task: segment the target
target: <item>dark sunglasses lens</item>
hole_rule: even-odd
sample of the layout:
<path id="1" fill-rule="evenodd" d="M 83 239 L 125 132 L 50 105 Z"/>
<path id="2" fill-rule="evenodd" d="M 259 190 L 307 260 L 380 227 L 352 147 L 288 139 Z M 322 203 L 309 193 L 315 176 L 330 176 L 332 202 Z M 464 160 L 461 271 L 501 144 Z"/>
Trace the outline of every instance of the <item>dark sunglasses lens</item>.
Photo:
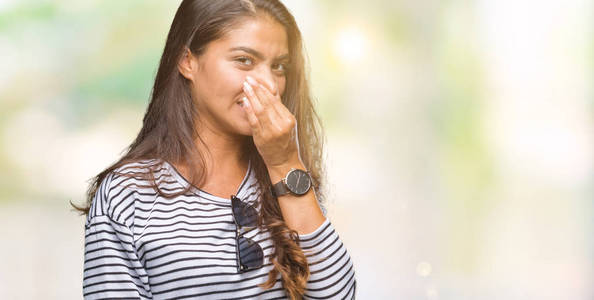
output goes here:
<path id="1" fill-rule="evenodd" d="M 256 226 L 258 217 L 256 209 L 252 206 L 242 201 L 235 197 L 232 201 L 232 207 L 235 218 L 238 225 L 251 227 L 252 226 Z"/>
<path id="2" fill-rule="evenodd" d="M 262 266 L 263 262 L 263 251 L 261 247 L 255 242 L 248 238 L 243 237 L 239 237 L 238 241 L 239 245 L 239 252 L 240 262 L 243 269 L 247 269 L 258 268 Z"/>

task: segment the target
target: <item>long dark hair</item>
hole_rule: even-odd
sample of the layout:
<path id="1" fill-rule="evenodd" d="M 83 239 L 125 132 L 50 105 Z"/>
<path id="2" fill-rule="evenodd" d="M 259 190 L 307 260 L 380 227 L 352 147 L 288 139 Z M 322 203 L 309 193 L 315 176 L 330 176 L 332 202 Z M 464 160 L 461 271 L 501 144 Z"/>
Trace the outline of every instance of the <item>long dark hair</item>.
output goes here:
<path id="1" fill-rule="evenodd" d="M 323 202 L 322 182 L 324 177 L 323 160 L 323 133 L 320 120 L 314 109 L 307 80 L 301 35 L 294 18 L 285 6 L 277 0 L 183 0 L 177 11 L 170 29 L 156 76 L 149 105 L 144 117 L 142 129 L 121 159 L 91 179 L 87 192 L 85 206 L 79 207 L 71 203 L 82 214 L 88 215 L 91 204 L 98 187 L 107 175 L 123 165 L 147 159 L 156 159 L 149 169 L 156 170 L 164 161 L 188 166 L 189 182 L 203 182 L 205 175 L 204 169 L 205 163 L 204 154 L 198 151 L 195 142 L 202 140 L 194 128 L 200 117 L 190 93 L 190 82 L 178 72 L 178 63 L 187 47 L 196 57 L 203 53 L 208 43 L 222 37 L 234 26 L 249 17 L 270 16 L 285 28 L 288 37 L 290 62 L 287 72 L 285 92 L 282 96 L 282 102 L 297 119 L 298 141 L 301 160 L 312 176 L 314 189 L 319 202 Z M 284 221 L 278 202 L 267 191 L 261 195 L 261 209 L 260 222 L 270 233 L 275 248 L 271 261 L 274 266 L 262 287 L 267 289 L 273 287 L 279 272 L 284 287 L 291 299 L 300 298 L 303 294 L 310 274 L 306 258 L 298 243 L 297 231 L 289 229 Z M 271 184 L 266 166 L 250 137 L 245 143 L 242 155 L 251 160 L 261 191 L 266 191 Z M 170 198 L 186 193 L 191 186 L 175 194 L 169 194 L 158 188 L 151 171 L 142 177 L 149 178 L 153 188 L 162 196 Z"/>

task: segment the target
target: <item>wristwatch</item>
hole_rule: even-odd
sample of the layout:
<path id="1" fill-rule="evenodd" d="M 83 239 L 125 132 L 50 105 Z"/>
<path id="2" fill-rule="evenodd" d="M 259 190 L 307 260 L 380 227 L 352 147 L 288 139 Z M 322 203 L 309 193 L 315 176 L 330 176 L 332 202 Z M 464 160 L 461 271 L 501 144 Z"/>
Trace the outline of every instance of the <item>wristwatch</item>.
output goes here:
<path id="1" fill-rule="evenodd" d="M 299 169 L 292 168 L 282 180 L 271 186 L 271 191 L 272 195 L 276 197 L 291 193 L 295 195 L 299 196 L 303 195 L 307 193 L 311 187 L 312 183 L 311 175 L 307 171 Z"/>

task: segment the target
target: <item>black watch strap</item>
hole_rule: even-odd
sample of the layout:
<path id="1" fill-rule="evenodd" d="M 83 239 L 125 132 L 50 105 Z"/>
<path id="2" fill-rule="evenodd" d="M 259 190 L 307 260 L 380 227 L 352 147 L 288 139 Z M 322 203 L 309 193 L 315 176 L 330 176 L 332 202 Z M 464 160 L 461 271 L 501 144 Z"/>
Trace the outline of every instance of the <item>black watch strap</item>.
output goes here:
<path id="1" fill-rule="evenodd" d="M 285 185 L 283 180 L 282 180 L 271 186 L 271 192 L 274 197 L 276 197 L 284 195 L 290 193 L 290 191 Z"/>

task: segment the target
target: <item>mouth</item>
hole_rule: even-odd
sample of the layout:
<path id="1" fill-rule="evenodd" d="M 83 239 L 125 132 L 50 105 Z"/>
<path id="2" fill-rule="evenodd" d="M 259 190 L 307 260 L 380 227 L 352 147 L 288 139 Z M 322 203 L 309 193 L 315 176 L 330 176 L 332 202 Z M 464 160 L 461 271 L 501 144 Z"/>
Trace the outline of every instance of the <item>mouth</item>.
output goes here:
<path id="1" fill-rule="evenodd" d="M 239 105 L 239 106 L 243 107 L 243 100 L 242 102 L 243 95 L 242 97 L 237 100 L 236 100 L 235 104 Z"/>

